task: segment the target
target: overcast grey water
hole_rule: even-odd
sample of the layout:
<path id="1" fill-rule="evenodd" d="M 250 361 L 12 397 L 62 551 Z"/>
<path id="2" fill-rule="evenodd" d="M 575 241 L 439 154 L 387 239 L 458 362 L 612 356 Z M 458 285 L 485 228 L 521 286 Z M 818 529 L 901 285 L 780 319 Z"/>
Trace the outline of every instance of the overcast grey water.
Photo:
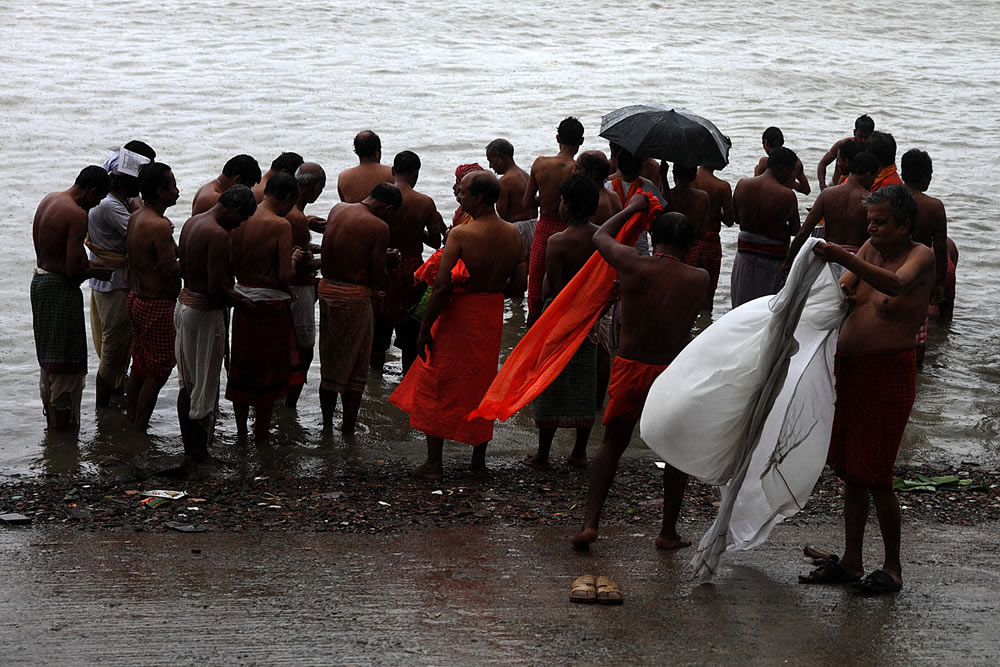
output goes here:
<path id="1" fill-rule="evenodd" d="M 713 120 L 733 141 L 730 166 L 719 175 L 733 183 L 753 173 L 763 128 L 777 124 L 806 167 L 814 194 L 799 198 L 803 218 L 816 195 L 815 164 L 832 143 L 850 134 L 854 118 L 865 112 L 905 150 L 919 146 L 935 159 L 930 193 L 946 203 L 950 233 L 961 251 L 954 322 L 931 327 L 928 353 L 901 458 L 994 464 L 1000 457 L 1000 336 L 998 321 L 995 169 L 999 155 L 1000 15 L 992 1 L 920 1 L 883 7 L 853 0 L 829 4 L 700 2 L 605 6 L 556 0 L 518 3 L 407 1 L 378 5 L 358 1 L 273 3 L 53 1 L 22 3 L 0 0 L 0 86 L 0 161 L 5 202 L 0 217 L 6 250 L 0 261 L 0 474 L 91 471 L 129 458 L 181 452 L 174 375 L 161 394 L 148 437 L 132 433 L 116 410 L 94 411 L 96 360 L 92 345 L 79 440 L 45 436 L 27 293 L 34 261 L 30 220 L 44 194 L 67 188 L 83 165 L 103 163 L 108 148 L 136 138 L 148 142 L 175 173 L 182 197 L 167 213 L 180 231 L 197 188 L 217 175 L 228 157 L 247 151 L 265 167 L 281 151 L 293 150 L 326 167 L 329 187 L 308 212 L 325 216 L 336 200 L 335 175 L 356 162 L 350 142 L 357 131 L 371 127 L 382 136 L 384 162 L 403 149 L 416 150 L 424 163 L 418 188 L 433 196 L 447 220 L 456 206 L 450 190 L 456 164 L 485 160 L 483 147 L 496 136 L 509 138 L 524 169 L 536 156 L 555 152 L 555 127 L 567 114 L 579 117 L 587 130 L 584 148 L 608 148 L 597 135 L 601 114 L 631 103 L 682 105 Z M 278 441 L 270 451 L 234 450 L 235 430 L 229 402 L 224 401 L 215 450 L 225 458 L 241 458 L 292 472 L 317 473 L 347 456 L 421 456 L 423 439 L 385 399 L 401 378 L 397 355 L 382 374 L 370 377 L 357 444 L 321 435 L 315 361 L 297 413 L 276 410 Z M 496 450 L 510 458 L 533 448 L 537 433 L 524 411 L 497 429 Z M 727 312 L 736 230 L 723 230 L 723 271 L 713 316 Z M 523 332 L 524 312 L 516 305 L 507 312 L 505 351 Z"/>

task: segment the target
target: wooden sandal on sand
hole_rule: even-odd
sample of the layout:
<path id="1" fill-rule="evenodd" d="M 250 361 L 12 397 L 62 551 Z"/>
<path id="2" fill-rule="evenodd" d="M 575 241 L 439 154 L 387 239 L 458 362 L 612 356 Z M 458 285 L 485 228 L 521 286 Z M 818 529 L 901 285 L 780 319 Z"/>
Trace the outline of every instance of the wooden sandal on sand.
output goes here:
<path id="1" fill-rule="evenodd" d="M 596 603 L 598 594 L 594 575 L 588 574 L 577 578 L 573 583 L 570 594 L 570 598 L 571 602 L 582 603 Z"/>
<path id="2" fill-rule="evenodd" d="M 597 578 L 596 586 L 597 590 L 597 600 L 600 604 L 611 605 L 619 605 L 623 603 L 623 594 L 617 583 L 613 580 L 606 576 L 601 576 Z"/>

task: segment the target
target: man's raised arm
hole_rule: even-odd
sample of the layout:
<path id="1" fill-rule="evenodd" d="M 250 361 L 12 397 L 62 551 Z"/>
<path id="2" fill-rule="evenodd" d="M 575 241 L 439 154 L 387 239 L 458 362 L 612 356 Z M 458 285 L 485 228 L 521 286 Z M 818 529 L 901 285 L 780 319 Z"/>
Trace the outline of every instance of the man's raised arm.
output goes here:
<path id="1" fill-rule="evenodd" d="M 593 240 L 596 248 L 608 264 L 617 270 L 629 264 L 632 259 L 640 254 L 634 247 L 626 246 L 618 242 L 615 238 L 627 221 L 636 213 L 643 212 L 647 210 L 649 204 L 648 195 L 645 191 L 640 191 L 631 198 L 624 209 L 607 220 L 594 234 Z"/>

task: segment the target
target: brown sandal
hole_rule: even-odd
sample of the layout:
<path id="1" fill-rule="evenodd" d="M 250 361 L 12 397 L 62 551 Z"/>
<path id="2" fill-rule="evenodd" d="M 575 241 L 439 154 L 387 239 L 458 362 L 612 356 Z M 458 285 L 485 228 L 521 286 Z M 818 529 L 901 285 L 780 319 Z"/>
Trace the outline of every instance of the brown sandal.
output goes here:
<path id="1" fill-rule="evenodd" d="M 613 580 L 606 576 L 601 576 L 597 578 L 596 586 L 597 590 L 597 601 L 602 604 L 609 605 L 619 605 L 623 603 L 623 594 L 617 583 Z"/>
<path id="2" fill-rule="evenodd" d="M 580 603 L 595 603 L 598 598 L 598 594 L 595 577 L 592 575 L 588 574 L 577 578 L 573 583 L 570 594 L 570 598 L 571 602 Z"/>

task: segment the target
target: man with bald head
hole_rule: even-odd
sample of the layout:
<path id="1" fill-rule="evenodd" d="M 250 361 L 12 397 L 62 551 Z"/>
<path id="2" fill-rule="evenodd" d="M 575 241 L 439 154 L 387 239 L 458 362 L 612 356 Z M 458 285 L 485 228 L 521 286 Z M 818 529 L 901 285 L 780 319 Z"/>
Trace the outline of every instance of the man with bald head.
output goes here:
<path id="1" fill-rule="evenodd" d="M 223 192 L 236 185 L 243 185 L 253 189 L 261 180 L 261 171 L 257 162 L 251 155 L 241 154 L 235 156 L 226 162 L 220 175 L 199 188 L 192 202 L 192 216 L 205 212 L 214 206 Z"/>
<path id="2" fill-rule="evenodd" d="M 310 232 L 325 230 L 325 221 L 315 216 L 307 216 L 304 211 L 307 205 L 315 202 L 324 190 L 326 182 L 326 173 L 318 163 L 306 162 L 299 166 L 295 175 L 298 186 L 298 196 L 295 204 L 285 217 L 291 226 L 293 249 L 301 250 L 304 258 L 296 264 L 295 274 L 289 284 L 290 289 L 294 296 L 291 309 L 299 358 L 293 366 L 285 402 L 286 407 L 294 409 L 301 394 L 314 353 L 315 335 L 316 272 L 320 262 L 313 257 L 319 249 L 312 241 Z"/>
<path id="3" fill-rule="evenodd" d="M 36 354 L 40 369 L 40 394 L 48 428 L 64 432 L 80 425 L 80 407 L 87 369 L 87 348 L 82 295 L 79 284 L 87 278 L 109 280 L 112 270 L 87 260 L 84 245 L 88 223 L 88 211 L 98 204 L 110 191 L 111 184 L 107 171 L 99 166 L 88 166 L 80 172 L 72 187 L 64 191 L 47 195 L 38 206 L 33 220 L 32 233 L 37 265 L 31 282 L 30 293 Z"/>
<path id="4" fill-rule="evenodd" d="M 283 152 L 273 160 L 268 171 L 264 174 L 259 183 L 253 186 L 253 192 L 259 205 L 263 200 L 267 183 L 275 174 L 284 173 L 294 177 L 297 170 L 304 162 L 302 156 L 294 152 Z"/>
<path id="5" fill-rule="evenodd" d="M 384 299 L 380 310 L 375 315 L 373 340 L 371 354 L 371 368 L 382 371 L 386 354 L 395 332 L 395 346 L 401 350 L 403 373 L 408 370 L 416 356 L 416 339 L 419 332 L 419 324 L 410 314 L 410 310 L 422 297 L 423 289 L 415 289 L 414 273 L 423 263 L 423 245 L 436 249 L 440 247 L 443 221 L 432 198 L 413 189 L 418 180 L 421 163 L 417 154 L 411 151 L 403 151 L 395 156 L 392 172 L 402 200 L 389 223 L 390 237 L 390 248 L 397 250 L 400 256 L 399 264 L 389 270 Z"/>
<path id="6" fill-rule="evenodd" d="M 519 232 L 496 214 L 495 204 L 500 194 L 500 186 L 495 176 L 484 171 L 467 174 L 461 181 L 459 196 L 461 206 L 474 220 L 449 232 L 417 343 L 418 357 L 389 401 L 409 414 L 411 426 L 426 433 L 428 459 L 410 473 L 419 479 L 438 480 L 443 478 L 442 456 L 444 439 L 449 439 L 472 445 L 472 473 L 479 476 L 486 475 L 485 452 L 493 433 L 493 421 L 467 417 L 479 404 L 497 373 L 503 322 L 504 298 L 522 295 L 526 281 L 526 265 Z"/>
<path id="7" fill-rule="evenodd" d="M 546 245 L 548 237 L 565 229 L 566 225 L 558 215 L 561 198 L 559 187 L 572 173 L 576 163 L 574 158 L 584 138 L 584 129 L 580 121 L 573 117 L 568 117 L 559 124 L 556 138 L 559 148 L 558 155 L 538 157 L 532 165 L 522 205 L 527 208 L 537 204 L 539 212 L 539 218 L 533 238 L 530 255 L 528 291 L 528 311 L 527 322 L 530 327 L 542 312 L 542 281 L 544 276 Z"/>
<path id="8" fill-rule="evenodd" d="M 342 202 L 349 203 L 358 203 L 367 198 L 375 186 L 381 183 L 392 183 L 393 179 L 391 167 L 381 164 L 382 148 L 380 139 L 376 133 L 370 130 L 359 132 L 354 139 L 354 150 L 359 159 L 359 165 L 345 170 L 339 174 L 337 186 L 339 196 Z"/>

